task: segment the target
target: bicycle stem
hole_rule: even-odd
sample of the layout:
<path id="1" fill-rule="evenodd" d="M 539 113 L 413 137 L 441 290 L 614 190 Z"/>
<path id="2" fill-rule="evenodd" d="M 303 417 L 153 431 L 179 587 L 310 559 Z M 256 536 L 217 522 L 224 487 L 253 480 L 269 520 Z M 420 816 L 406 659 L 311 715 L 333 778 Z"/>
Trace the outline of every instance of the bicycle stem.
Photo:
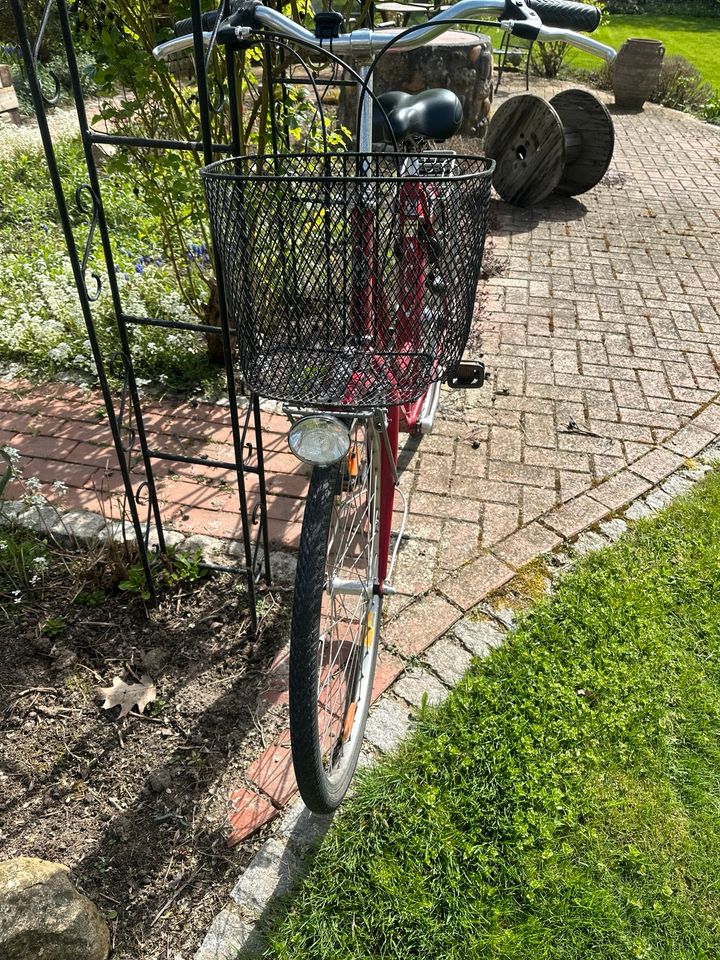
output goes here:
<path id="1" fill-rule="evenodd" d="M 359 119 L 358 138 L 358 149 L 360 153 L 368 154 L 372 152 L 372 147 L 373 93 L 373 78 L 371 74 L 368 82 L 366 94 L 361 100 L 361 114 Z M 358 73 L 364 83 L 369 73 L 369 66 L 365 65 L 360 65 Z M 357 88 L 359 91 L 361 87 L 359 83 Z"/>

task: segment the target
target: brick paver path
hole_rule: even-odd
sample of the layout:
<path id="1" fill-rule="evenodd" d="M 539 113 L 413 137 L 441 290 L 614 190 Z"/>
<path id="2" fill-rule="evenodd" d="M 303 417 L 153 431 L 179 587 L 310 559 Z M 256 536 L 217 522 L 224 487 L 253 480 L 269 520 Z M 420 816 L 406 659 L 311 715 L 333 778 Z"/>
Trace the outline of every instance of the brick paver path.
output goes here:
<path id="1" fill-rule="evenodd" d="M 492 381 L 483 391 L 444 394 L 436 432 L 420 442 L 407 439 L 402 452 L 402 484 L 410 499 L 410 519 L 396 585 L 421 596 L 392 598 L 387 607 L 386 642 L 376 685 L 378 694 L 400 674 L 407 658 L 422 652 L 462 614 L 526 563 L 640 495 L 720 435 L 720 223 L 720 130 L 667 110 L 650 106 L 641 114 L 615 114 L 617 147 L 609 174 L 598 188 L 576 199 L 554 199 L 529 211 L 494 203 L 493 257 L 503 268 L 486 285 L 477 328 Z M 91 509 L 120 489 L 100 399 L 69 386 L 36 387 L 0 384 L 0 441 L 16 446 L 25 458 L 25 474 L 69 483 L 68 505 Z M 224 538 L 239 538 L 237 507 L 231 478 L 200 467 L 172 465 L 159 472 L 168 523 L 180 530 Z M 284 419 L 268 413 L 265 419 L 271 536 L 278 547 L 291 549 L 298 541 L 306 476 L 286 448 Z M 228 413 L 221 407 L 157 404 L 147 411 L 152 444 L 231 460 Z M 249 771 L 248 779 L 278 804 L 284 803 L 295 783 L 279 778 L 275 754 Z M 286 742 L 269 748 L 283 751 L 283 771 L 289 761 Z M 282 704 L 282 683 L 272 696 Z M 270 764 L 273 782 L 262 771 Z"/>

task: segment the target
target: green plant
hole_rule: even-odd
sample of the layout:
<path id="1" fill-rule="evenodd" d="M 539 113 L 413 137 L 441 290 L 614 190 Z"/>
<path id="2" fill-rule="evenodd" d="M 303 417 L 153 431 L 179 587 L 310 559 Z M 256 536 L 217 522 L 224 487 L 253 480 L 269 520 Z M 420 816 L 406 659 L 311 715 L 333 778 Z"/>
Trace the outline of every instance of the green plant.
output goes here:
<path id="1" fill-rule="evenodd" d="M 50 565 L 47 544 L 29 535 L 21 532 L 7 531 L 0 533 L 0 599 L 17 604 L 41 595 L 46 573 Z"/>
<path id="2" fill-rule="evenodd" d="M 150 138 L 161 136 L 184 141 L 197 141 L 200 122 L 196 84 L 180 79 L 176 65 L 157 62 L 152 55 L 153 46 L 170 35 L 172 22 L 188 15 L 188 3 L 180 0 L 147 3 L 142 0 L 118 0 L 111 9 L 104 3 L 85 0 L 78 10 L 78 23 L 92 40 L 97 59 L 96 83 L 107 93 L 121 87 L 125 93 L 122 103 L 106 102 L 101 111 L 103 119 L 120 133 Z M 132 184 L 138 199 L 157 221 L 163 254 L 173 271 L 184 303 L 205 322 L 217 325 L 216 291 L 209 253 L 210 244 L 204 196 L 198 170 L 204 159 L 199 152 L 140 150 L 118 152 L 108 165 Z M 261 84 L 262 53 L 257 50 L 241 50 L 237 56 L 238 122 L 242 153 L 251 145 L 259 154 L 266 151 L 270 136 L 269 77 Z M 224 110 L 212 115 L 212 135 L 217 142 L 228 142 L 231 136 L 230 111 Z M 216 52 L 208 65 L 211 88 L 222 88 L 226 78 L 225 59 Z M 308 0 L 292 1 L 284 10 L 301 22 L 309 8 Z M 199 234 L 202 256 L 186 256 L 187 250 L 193 251 Z M 217 338 L 211 335 L 208 341 L 213 356 L 217 357 Z M 278 69 L 279 53 L 272 56 L 269 71 Z M 303 99 L 293 93 L 289 100 L 291 114 L 294 103 Z"/>
<path id="3" fill-rule="evenodd" d="M 79 605 L 87 606 L 95 608 L 101 606 L 107 599 L 107 593 L 102 588 L 84 588 L 76 595 L 73 602 Z"/>
<path id="4" fill-rule="evenodd" d="M 656 87 L 651 96 L 652 101 L 674 109 L 691 110 L 699 108 L 711 98 L 713 92 L 711 86 L 704 80 L 700 71 L 682 55 L 672 55 L 664 59 L 660 78 Z"/>
<path id="5" fill-rule="evenodd" d="M 162 579 L 164 584 L 171 587 L 175 586 L 181 583 L 191 583 L 206 577 L 208 573 L 207 567 L 202 566 L 202 552 L 199 548 L 196 552 L 190 553 L 175 549 L 169 549 L 165 558 Z"/>
<path id="6" fill-rule="evenodd" d="M 39 62 L 38 72 L 40 84 L 49 96 L 53 94 L 55 86 L 54 75 L 59 85 L 57 105 L 62 106 L 72 103 L 71 81 L 65 55 L 54 55 L 46 62 Z M 21 61 L 16 56 L 11 58 L 12 78 L 15 91 L 18 98 L 21 113 L 28 116 L 34 115 L 34 108 L 26 72 Z M 84 96 L 89 97 L 97 92 L 95 81 L 95 62 L 90 53 L 80 49 L 76 53 L 81 86 Z"/>
<path id="7" fill-rule="evenodd" d="M 701 118 L 710 123 L 720 125 L 720 93 L 716 93 L 711 97 L 700 107 L 699 114 Z"/>
<path id="8" fill-rule="evenodd" d="M 66 628 L 66 623 L 62 618 L 56 617 L 50 617 L 41 624 L 41 633 L 43 636 L 54 637 L 58 636 L 64 632 Z"/>
<path id="9" fill-rule="evenodd" d="M 192 554 L 175 549 L 171 549 L 164 555 L 157 555 L 152 558 L 151 567 L 156 587 L 175 587 L 182 583 L 191 583 L 199 580 L 208 575 L 208 569 L 202 566 L 202 553 L 199 549 Z M 139 596 L 144 601 L 149 601 L 151 594 L 145 578 L 144 568 L 139 561 L 127 567 L 124 577 L 117 585 L 120 590 Z"/>
<path id="10" fill-rule="evenodd" d="M 551 43 L 534 43 L 532 53 L 532 64 L 535 71 L 545 78 L 554 79 L 558 74 L 569 52 L 569 46 L 561 41 Z M 601 23 L 607 23 L 608 18 L 607 7 L 605 3 L 592 0 L 579 0 L 581 2 L 590 4 L 600 9 L 602 16 Z"/>
<path id="11" fill-rule="evenodd" d="M 606 0 L 609 13 L 641 15 L 654 14 L 662 14 L 675 15 L 683 17 L 698 15 L 720 16 L 720 0 Z"/>
<path id="12" fill-rule="evenodd" d="M 125 579 L 118 583 L 118 589 L 125 592 L 136 595 L 145 602 L 151 599 L 151 593 L 147 583 L 144 569 L 141 563 L 137 562 L 126 569 Z"/>

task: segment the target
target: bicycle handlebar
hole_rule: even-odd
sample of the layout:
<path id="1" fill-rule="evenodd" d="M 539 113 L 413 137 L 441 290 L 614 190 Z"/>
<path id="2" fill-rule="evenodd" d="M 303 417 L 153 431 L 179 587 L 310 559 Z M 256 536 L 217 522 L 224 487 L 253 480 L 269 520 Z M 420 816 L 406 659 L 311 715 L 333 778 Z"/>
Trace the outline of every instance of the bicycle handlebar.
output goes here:
<path id="1" fill-rule="evenodd" d="M 452 27 L 455 20 L 478 20 L 484 17 L 501 17 L 498 26 L 506 32 L 530 40 L 545 42 L 563 41 L 583 51 L 610 62 L 616 58 L 615 49 L 558 24 L 563 23 L 583 24 L 584 29 L 595 29 L 600 13 L 592 7 L 563 0 L 460 0 L 434 17 L 425 25 L 391 44 L 394 51 L 410 50 L 423 45 Z M 219 27 L 217 38 L 222 43 L 245 39 L 256 27 L 264 27 L 270 32 L 317 50 L 330 49 L 334 54 L 360 57 L 377 55 L 405 30 L 399 29 L 378 31 L 362 27 L 329 40 L 318 39 L 311 31 L 277 11 L 255 0 L 238 4 L 235 11 Z M 158 61 L 193 45 L 193 36 L 191 32 L 157 46 L 153 52 Z M 218 17 L 218 10 L 202 15 L 203 41 L 210 44 Z M 176 31 L 188 28 L 192 31 L 192 21 L 185 20 L 176 23 Z M 551 24 L 544 24 L 540 16 L 543 11 Z M 578 8 L 594 12 L 594 16 L 580 13 Z"/>
<path id="2" fill-rule="evenodd" d="M 594 32 L 600 24 L 602 14 L 600 9 L 589 4 L 574 2 L 570 0 L 526 0 L 527 6 L 540 16 L 544 27 L 551 28 L 561 28 L 588 33 Z"/>
<path id="3" fill-rule="evenodd" d="M 176 22 L 173 29 L 177 38 L 193 33 L 193 25 L 192 18 L 187 18 Z M 218 9 L 202 14 L 201 19 L 202 26 L 204 31 L 212 31 L 219 17 L 220 10 Z"/>

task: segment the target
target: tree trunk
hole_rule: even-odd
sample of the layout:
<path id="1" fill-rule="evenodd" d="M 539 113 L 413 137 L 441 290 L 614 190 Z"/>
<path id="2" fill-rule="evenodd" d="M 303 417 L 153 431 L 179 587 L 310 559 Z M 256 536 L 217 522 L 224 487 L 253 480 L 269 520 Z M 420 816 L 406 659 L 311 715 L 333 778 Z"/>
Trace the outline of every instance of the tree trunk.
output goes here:
<path id="1" fill-rule="evenodd" d="M 463 123 L 458 136 L 484 143 L 493 94 L 492 74 L 493 68 L 491 40 L 485 35 L 458 31 L 448 31 L 424 46 L 400 53 L 390 51 L 382 56 L 375 71 L 374 87 L 376 95 L 392 90 L 415 93 L 432 88 L 450 89 L 457 95 L 463 106 Z M 354 132 L 356 117 L 356 92 L 354 87 L 342 87 L 338 120 Z"/>
<path id="2" fill-rule="evenodd" d="M 206 324 L 218 327 L 218 334 L 206 332 L 206 339 L 208 355 L 211 362 L 218 365 L 224 365 L 224 352 L 222 336 L 220 329 L 221 324 L 220 320 L 218 296 L 216 283 L 213 280 L 210 287 L 210 296 L 206 308 L 206 314 L 204 320 Z"/>

